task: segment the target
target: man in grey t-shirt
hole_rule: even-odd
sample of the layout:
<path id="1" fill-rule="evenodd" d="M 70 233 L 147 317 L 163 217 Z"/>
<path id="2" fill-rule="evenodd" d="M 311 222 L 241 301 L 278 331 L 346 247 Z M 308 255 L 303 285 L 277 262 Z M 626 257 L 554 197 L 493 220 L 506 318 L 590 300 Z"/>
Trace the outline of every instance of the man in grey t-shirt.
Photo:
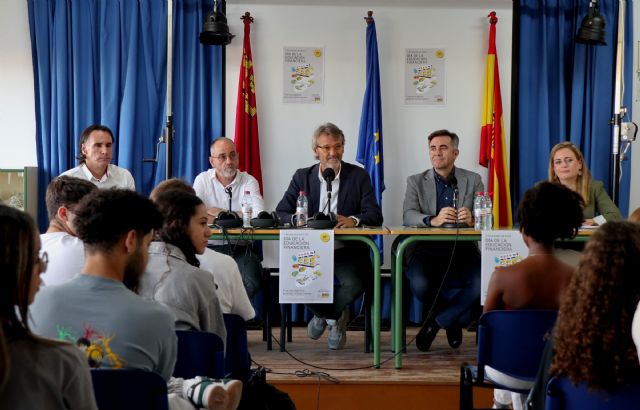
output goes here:
<path id="1" fill-rule="evenodd" d="M 226 385 L 204 378 L 186 380 L 171 378 L 178 352 L 173 313 L 158 303 L 145 300 L 133 292 L 146 268 L 153 229 L 160 227 L 162 222 L 160 213 L 151 202 L 133 191 L 115 189 L 94 191 L 82 199 L 76 208 L 75 231 L 85 244 L 85 263 L 83 273 L 65 284 L 43 288 L 30 308 L 34 333 L 74 343 L 84 350 L 92 367 L 133 368 L 154 371 L 167 379 L 170 402 L 180 406 L 189 400 L 198 407 L 217 408 L 237 408 L 243 384 L 236 380 Z"/>

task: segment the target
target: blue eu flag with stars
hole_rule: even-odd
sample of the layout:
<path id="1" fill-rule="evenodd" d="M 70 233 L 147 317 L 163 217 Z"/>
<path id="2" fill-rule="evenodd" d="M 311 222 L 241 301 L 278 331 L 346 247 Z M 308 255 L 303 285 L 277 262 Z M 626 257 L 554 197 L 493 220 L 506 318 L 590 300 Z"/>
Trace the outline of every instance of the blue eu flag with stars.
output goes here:
<path id="1" fill-rule="evenodd" d="M 382 193 L 385 189 L 383 159 L 381 98 L 377 40 L 375 22 L 371 16 L 367 20 L 366 43 L 366 86 L 363 103 L 359 131 L 359 135 L 356 160 L 361 163 L 370 175 L 377 202 L 382 208 Z M 383 252 L 383 245 L 382 236 L 376 236 L 376 240 L 382 256 Z"/>

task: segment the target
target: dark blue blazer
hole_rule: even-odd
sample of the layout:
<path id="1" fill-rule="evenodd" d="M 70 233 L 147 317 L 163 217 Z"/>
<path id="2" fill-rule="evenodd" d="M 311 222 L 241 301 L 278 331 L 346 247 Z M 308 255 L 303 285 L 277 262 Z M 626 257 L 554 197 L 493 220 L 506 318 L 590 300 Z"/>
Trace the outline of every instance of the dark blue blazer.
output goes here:
<path id="1" fill-rule="evenodd" d="M 331 211 L 344 216 L 354 216 L 360 220 L 360 225 L 381 226 L 383 221 L 382 211 L 377 203 L 368 173 L 363 168 L 341 161 L 340 182 L 337 210 Z M 312 216 L 319 211 L 320 187 L 320 181 L 318 177 L 319 164 L 310 167 L 298 169 L 293 176 L 290 185 L 276 208 L 279 217 L 283 224 L 291 221 L 291 217 L 295 212 L 297 199 L 300 190 L 304 190 L 309 202 L 309 216 Z"/>

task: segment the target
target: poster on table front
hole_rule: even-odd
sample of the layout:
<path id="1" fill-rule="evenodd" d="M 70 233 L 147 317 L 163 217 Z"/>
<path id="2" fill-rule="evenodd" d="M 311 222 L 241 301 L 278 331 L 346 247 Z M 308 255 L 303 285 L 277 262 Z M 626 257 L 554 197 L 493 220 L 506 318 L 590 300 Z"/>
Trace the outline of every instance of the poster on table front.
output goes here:
<path id="1" fill-rule="evenodd" d="M 405 50 L 405 95 L 404 102 L 408 105 L 429 105 L 444 106 L 446 102 L 445 95 L 445 68 L 446 54 L 444 48 L 409 48 Z"/>
<path id="2" fill-rule="evenodd" d="M 481 305 L 484 305 L 487 295 L 488 285 L 492 274 L 496 267 L 501 266 L 510 266 L 524 259 L 528 254 L 528 249 L 519 231 L 515 230 L 482 230 L 481 251 Z"/>
<path id="3" fill-rule="evenodd" d="M 323 103 L 324 83 L 324 47 L 284 47 L 283 54 L 283 103 L 296 103 L 301 104 L 305 103 L 314 104 L 319 104 Z"/>
<path id="4" fill-rule="evenodd" d="M 279 266 L 279 303 L 332 303 L 334 295 L 334 230 L 303 230 L 291 229 L 280 231 L 279 249 L 280 253 Z"/>

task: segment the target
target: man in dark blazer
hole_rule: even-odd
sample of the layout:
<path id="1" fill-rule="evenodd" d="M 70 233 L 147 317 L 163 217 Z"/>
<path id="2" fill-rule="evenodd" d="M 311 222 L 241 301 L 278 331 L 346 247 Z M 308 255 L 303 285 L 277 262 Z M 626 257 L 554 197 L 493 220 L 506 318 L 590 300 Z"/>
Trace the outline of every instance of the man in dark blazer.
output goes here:
<path id="1" fill-rule="evenodd" d="M 373 226 L 380 226 L 383 221 L 382 212 L 376 200 L 369 175 L 363 168 L 341 161 L 344 152 L 345 138 L 343 132 L 332 123 L 326 123 L 316 128 L 312 140 L 312 150 L 319 163 L 307 168 L 297 169 L 287 190 L 275 210 L 283 222 L 289 222 L 296 209 L 296 201 L 300 191 L 304 191 L 309 200 L 308 215 L 313 215 L 321 211 L 327 213 L 329 209 L 335 214 L 337 228 L 344 228 L 368 225 Z M 328 344 L 330 349 L 342 349 L 346 342 L 346 328 L 349 317 L 347 306 L 364 292 L 365 281 L 369 281 L 373 274 L 368 247 L 361 242 L 343 242 L 337 241 L 334 256 L 334 273 L 336 285 L 333 304 L 311 304 L 306 306 L 314 313 L 314 318 L 309 322 L 308 333 L 311 338 L 317 339 L 329 328 Z M 336 177 L 332 183 L 332 195 L 330 209 L 327 204 L 327 182 L 322 178 L 323 171 L 328 168 L 333 168 Z"/>
<path id="2" fill-rule="evenodd" d="M 462 343 L 462 328 L 469 325 L 478 309 L 480 289 L 480 255 L 476 243 L 462 241 L 456 244 L 455 254 L 451 255 L 453 248 L 453 242 L 422 242 L 410 247 L 407 251 L 407 266 L 405 272 L 414 295 L 425 304 L 427 309 L 435 304 L 416 338 L 416 346 L 423 351 L 428 351 L 439 329 L 446 328 L 449 346 L 456 348 Z M 440 227 L 444 224 L 462 223 L 473 227 L 473 203 L 475 193 L 485 191 L 479 174 L 455 166 L 455 161 L 459 153 L 458 147 L 459 139 L 456 134 L 445 130 L 437 130 L 428 136 L 430 159 L 433 167 L 423 172 L 409 177 L 403 207 L 403 224 L 407 226 L 430 227 Z M 454 207 L 453 198 L 456 185 L 458 192 L 458 203 Z M 443 286 L 437 296 L 441 282 Z"/>

